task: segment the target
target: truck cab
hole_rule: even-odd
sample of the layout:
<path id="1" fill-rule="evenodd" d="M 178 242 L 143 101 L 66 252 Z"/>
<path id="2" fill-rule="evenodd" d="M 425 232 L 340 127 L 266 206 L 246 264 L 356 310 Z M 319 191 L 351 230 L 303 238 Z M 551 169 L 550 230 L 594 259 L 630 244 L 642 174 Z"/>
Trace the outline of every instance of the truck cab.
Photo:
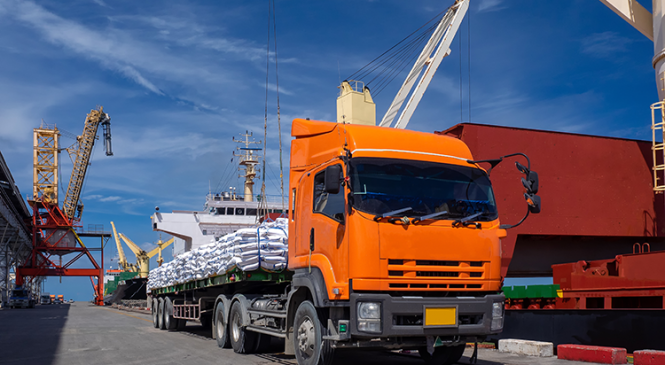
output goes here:
<path id="1" fill-rule="evenodd" d="M 465 343 L 476 341 L 502 330 L 504 298 L 500 291 L 500 239 L 506 236 L 506 230 L 501 228 L 491 184 L 487 172 L 474 162 L 468 147 L 460 140 L 442 135 L 362 125 L 354 125 L 295 119 L 292 128 L 290 187 L 289 248 L 289 269 L 294 271 L 293 285 L 296 290 L 302 289 L 322 315 L 319 320 L 336 341 L 334 347 L 391 347 L 424 349 L 440 343 L 436 352 L 461 354 Z M 294 336 L 299 325 L 295 315 Z"/>
<path id="2" fill-rule="evenodd" d="M 9 308 L 34 308 L 35 304 L 35 301 L 31 294 L 29 290 L 21 287 L 17 287 L 11 291 L 9 302 Z"/>
<path id="3" fill-rule="evenodd" d="M 40 304 L 42 305 L 46 305 L 51 304 L 50 294 L 48 293 L 42 293 L 40 296 Z"/>

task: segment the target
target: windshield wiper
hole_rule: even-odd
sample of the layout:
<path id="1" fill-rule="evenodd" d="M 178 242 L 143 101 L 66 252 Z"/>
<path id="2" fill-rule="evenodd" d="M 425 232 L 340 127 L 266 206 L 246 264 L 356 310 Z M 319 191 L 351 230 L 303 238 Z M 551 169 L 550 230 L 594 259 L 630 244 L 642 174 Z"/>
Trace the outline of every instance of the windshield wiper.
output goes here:
<path id="1" fill-rule="evenodd" d="M 465 223 L 471 220 L 484 214 L 486 213 L 484 212 L 479 212 L 472 215 L 468 216 L 467 216 L 463 218 L 455 220 L 453 224 L 453 227 L 458 227 L 461 225 L 466 225 Z"/>
<path id="2" fill-rule="evenodd" d="M 374 217 L 375 222 L 376 221 L 379 221 L 380 219 L 392 216 L 405 212 L 409 211 L 413 209 L 412 207 L 406 207 L 408 208 L 404 208 L 388 212 L 383 214 L 379 214 Z"/>
<path id="3" fill-rule="evenodd" d="M 442 212 L 437 212 L 427 215 L 419 217 L 414 218 L 411 223 L 414 224 L 420 221 L 430 219 L 441 215 L 448 214 L 450 213 L 447 211 L 440 211 Z"/>

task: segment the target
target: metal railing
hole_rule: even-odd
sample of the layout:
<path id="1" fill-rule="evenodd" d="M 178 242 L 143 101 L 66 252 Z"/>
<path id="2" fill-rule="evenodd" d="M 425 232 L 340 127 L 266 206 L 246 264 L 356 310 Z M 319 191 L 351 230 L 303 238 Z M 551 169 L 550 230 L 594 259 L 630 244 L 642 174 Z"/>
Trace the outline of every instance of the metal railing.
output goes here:
<path id="1" fill-rule="evenodd" d="M 653 186 L 653 190 L 657 193 L 663 193 L 665 190 L 665 134 L 665 100 L 651 105 L 652 123 L 652 140 L 653 176 L 654 181 Z"/>

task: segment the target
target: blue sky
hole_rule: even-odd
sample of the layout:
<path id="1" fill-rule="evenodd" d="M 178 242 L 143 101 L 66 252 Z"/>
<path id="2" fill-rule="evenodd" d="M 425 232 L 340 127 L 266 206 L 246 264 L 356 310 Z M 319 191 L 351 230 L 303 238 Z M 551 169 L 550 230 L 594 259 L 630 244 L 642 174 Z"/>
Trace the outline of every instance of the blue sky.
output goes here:
<path id="1" fill-rule="evenodd" d="M 105 157 L 100 142 L 95 150 L 82 196 L 85 207 L 82 224 L 108 224 L 112 219 L 121 231 L 148 250 L 160 235 L 150 229 L 150 217 L 156 205 L 163 211 L 201 208 L 210 185 L 218 190 L 241 184 L 229 165 L 235 144 L 230 139 L 249 129 L 262 140 L 264 119 L 268 1 L 170 2 L 90 0 L 62 1 L 26 1 L 0 0 L 0 148 L 24 196 L 32 191 L 32 130 L 43 120 L 75 135 L 81 134 L 86 113 L 99 104 L 111 115 L 114 156 Z M 653 44 L 598 1 L 472 0 L 469 15 L 422 101 L 408 128 L 428 132 L 445 129 L 466 120 L 481 123 L 640 139 L 650 139 L 650 104 L 658 101 L 652 64 Z M 285 167 L 288 163 L 290 121 L 297 117 L 334 121 L 337 84 L 454 2 L 450 0 L 299 1 L 276 1 L 280 99 Z M 279 194 L 275 86 L 273 77 L 270 85 L 267 193 Z M 88 278 L 49 278 L 45 289 L 80 301 L 93 298 Z M 401 82 L 400 78 L 375 98 L 379 117 L 384 113 Z M 61 155 L 63 179 L 67 180 L 72 166 L 66 154 Z M 117 254 L 112 240 L 106 250 L 107 258 Z M 460 63 L 464 98 L 460 116 Z M 67 146 L 75 141 L 63 137 L 60 145 Z"/>

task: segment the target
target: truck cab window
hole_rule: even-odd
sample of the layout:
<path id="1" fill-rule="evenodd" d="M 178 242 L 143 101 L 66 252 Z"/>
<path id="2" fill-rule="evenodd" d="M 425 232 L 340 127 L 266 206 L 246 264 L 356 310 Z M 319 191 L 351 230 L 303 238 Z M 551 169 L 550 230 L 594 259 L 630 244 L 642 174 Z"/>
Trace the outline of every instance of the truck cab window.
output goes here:
<path id="1" fill-rule="evenodd" d="M 321 171 L 314 176 L 314 193 L 313 212 L 320 213 L 340 222 L 344 223 L 344 216 L 345 206 L 344 191 L 343 187 L 337 194 L 330 194 L 325 191 L 325 171 Z M 340 172 L 340 182 L 343 178 L 343 176 Z"/>

